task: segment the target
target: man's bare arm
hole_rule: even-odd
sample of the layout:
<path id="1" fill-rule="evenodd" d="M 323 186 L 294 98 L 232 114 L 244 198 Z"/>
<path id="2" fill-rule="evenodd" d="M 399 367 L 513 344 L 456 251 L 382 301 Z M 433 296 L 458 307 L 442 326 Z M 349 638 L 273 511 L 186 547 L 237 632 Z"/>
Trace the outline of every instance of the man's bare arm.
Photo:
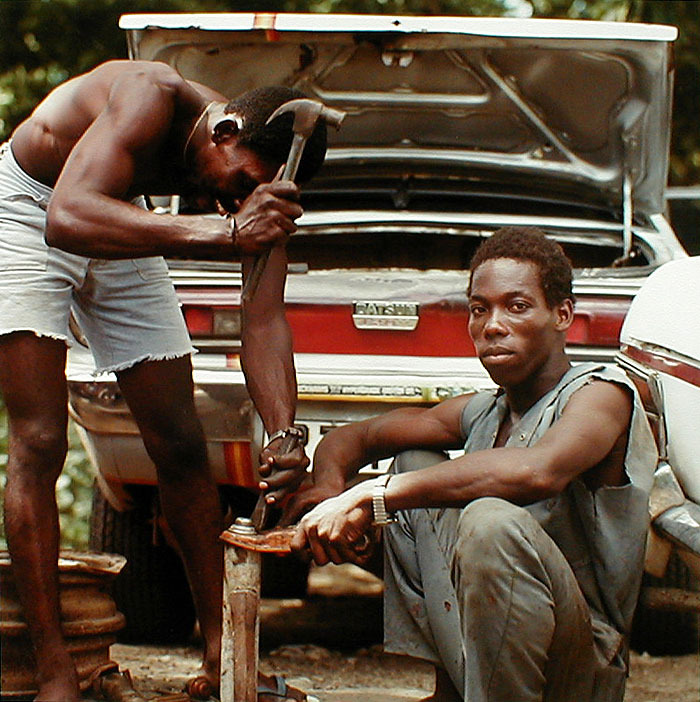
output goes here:
<path id="1" fill-rule="evenodd" d="M 501 497 L 517 504 L 527 504 L 559 493 L 575 478 L 598 465 L 617 448 L 624 450 L 631 411 L 631 397 L 625 389 L 607 382 L 594 382 L 578 391 L 570 400 L 562 416 L 534 446 L 526 448 L 497 448 L 476 452 L 420 470 L 394 475 L 386 488 L 385 501 L 388 511 L 422 507 L 463 506 L 474 499 L 486 496 Z M 372 481 L 365 481 L 319 504 L 301 520 L 292 544 L 293 549 L 301 552 L 309 548 L 316 563 L 358 561 L 352 545 L 370 526 L 372 519 Z M 616 475 L 611 478 L 613 485 L 625 480 L 621 462 Z"/>
<path id="2" fill-rule="evenodd" d="M 268 432 L 272 433 L 288 427 L 294 421 L 297 389 L 292 349 L 292 335 L 286 318 L 283 295 L 287 268 L 287 258 L 285 248 L 280 246 L 272 249 L 266 267 L 255 295 L 243 305 L 242 345 L 241 360 L 249 392 Z M 244 271 L 246 280 L 252 266 L 252 258 L 247 256 L 244 260 Z"/>
<path id="3" fill-rule="evenodd" d="M 155 215 L 126 201 L 139 193 L 139 169 L 152 167 L 169 132 L 176 106 L 202 99 L 195 89 L 170 68 L 161 65 L 129 71 L 114 80 L 106 106 L 73 148 L 57 181 L 48 212 L 46 238 L 50 244 L 74 253 L 103 258 L 125 258 L 153 255 L 180 256 L 192 258 L 227 259 L 239 255 L 241 249 L 249 253 L 261 250 L 275 240 L 284 239 L 293 227 L 293 222 L 264 216 L 265 212 L 299 215 L 300 209 L 296 203 L 297 189 L 294 184 L 283 182 L 262 186 L 247 200 L 240 214 L 241 230 L 254 209 L 256 225 L 234 246 L 226 220 L 199 216 L 181 216 Z"/>
<path id="4" fill-rule="evenodd" d="M 415 448 L 441 450 L 457 449 L 463 447 L 460 425 L 461 412 L 472 395 L 466 395 L 448 400 L 430 408 L 401 408 L 373 418 L 339 427 L 326 434 L 316 448 L 313 461 L 313 486 L 297 495 L 291 502 L 285 514 L 285 522 L 291 523 L 313 506 L 324 500 L 341 493 L 360 468 L 375 461 L 394 456 L 403 451 Z"/>
<path id="5" fill-rule="evenodd" d="M 506 447 L 475 452 L 427 469 L 397 476 L 390 482 L 386 498 L 390 510 L 429 506 L 462 506 L 479 497 L 488 496 L 500 497 L 517 504 L 526 504 L 558 494 L 574 479 L 600 464 L 618 444 L 626 440 L 632 406 L 631 395 L 627 390 L 610 382 L 596 381 L 577 391 L 569 401 L 562 415 L 535 445 L 526 448 Z M 612 485 L 624 481 L 621 462 L 616 476 L 608 477 Z"/>
<path id="6" fill-rule="evenodd" d="M 272 249 L 257 291 L 243 306 L 242 346 L 241 361 L 249 393 L 269 434 L 285 429 L 294 423 L 296 410 L 297 388 L 293 355 L 292 334 L 285 314 L 284 293 L 287 270 L 286 250 L 282 245 Z M 267 479 L 268 495 L 279 500 L 287 491 L 295 489 L 304 477 L 309 462 L 301 446 L 283 457 L 275 453 L 280 448 L 281 440 L 276 440 L 263 452 L 261 472 Z M 244 260 L 245 280 L 252 269 L 253 259 L 247 256 Z"/>

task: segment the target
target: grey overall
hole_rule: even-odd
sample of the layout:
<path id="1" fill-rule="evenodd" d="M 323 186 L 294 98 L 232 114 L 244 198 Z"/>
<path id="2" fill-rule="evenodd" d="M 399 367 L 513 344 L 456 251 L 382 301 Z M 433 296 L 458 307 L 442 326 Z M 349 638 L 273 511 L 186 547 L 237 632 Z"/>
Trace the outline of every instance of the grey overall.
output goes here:
<path id="1" fill-rule="evenodd" d="M 397 522 L 385 528 L 385 650 L 427 660 L 444 669 L 468 702 L 553 702 L 622 701 L 628 656 L 627 640 L 640 583 L 648 521 L 647 500 L 656 461 L 655 444 L 635 390 L 622 371 L 586 363 L 569 370 L 555 387 L 530 408 L 513 428 L 507 446 L 529 446 L 535 443 L 562 413 L 571 394 L 596 378 L 628 386 L 635 399 L 624 466 L 629 483 L 619 487 L 602 487 L 593 492 L 578 478 L 557 496 L 522 508 L 497 498 L 481 498 L 462 508 L 435 508 L 400 511 Z M 506 408 L 504 394 L 487 391 L 472 397 L 461 418 L 467 453 L 492 447 Z M 396 457 L 392 470 L 400 472 L 418 469 L 444 460 L 443 454 L 414 450 Z"/>

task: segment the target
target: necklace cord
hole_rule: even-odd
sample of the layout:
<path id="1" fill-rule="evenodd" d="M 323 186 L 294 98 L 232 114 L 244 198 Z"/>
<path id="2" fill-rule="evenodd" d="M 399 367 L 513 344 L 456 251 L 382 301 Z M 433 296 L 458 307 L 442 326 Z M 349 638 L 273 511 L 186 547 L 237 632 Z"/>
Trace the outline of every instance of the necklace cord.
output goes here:
<path id="1" fill-rule="evenodd" d="M 212 101 L 207 104 L 201 113 L 198 117 L 190 131 L 186 140 L 183 150 L 183 165 L 186 166 L 187 152 L 190 145 L 192 139 L 196 131 L 207 114 L 216 101 Z"/>

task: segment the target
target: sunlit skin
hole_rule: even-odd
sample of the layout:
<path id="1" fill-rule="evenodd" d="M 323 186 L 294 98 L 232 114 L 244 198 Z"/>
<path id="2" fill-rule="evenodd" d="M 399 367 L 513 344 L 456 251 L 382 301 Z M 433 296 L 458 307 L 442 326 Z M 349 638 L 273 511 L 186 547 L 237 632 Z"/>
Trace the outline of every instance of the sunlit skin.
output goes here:
<path id="1" fill-rule="evenodd" d="M 479 359 L 495 383 L 504 388 L 508 395 L 511 411 L 520 413 L 532 405 L 532 398 L 538 398 L 556 384 L 569 365 L 564 353 L 565 333 L 573 320 L 573 305 L 569 298 L 551 308 L 547 305 L 539 279 L 538 269 L 534 263 L 504 258 L 486 260 L 473 274 L 469 304 L 468 329 Z"/>
<path id="2" fill-rule="evenodd" d="M 219 212 L 237 213 L 245 200 L 259 185 L 272 182 L 277 179 L 279 167 L 264 162 L 249 148 L 237 144 L 224 151 L 211 144 L 197 151 L 192 158 L 192 169 L 186 173 L 187 185 L 183 189 L 187 193 L 199 193 L 201 197 L 208 197 L 219 202 Z"/>

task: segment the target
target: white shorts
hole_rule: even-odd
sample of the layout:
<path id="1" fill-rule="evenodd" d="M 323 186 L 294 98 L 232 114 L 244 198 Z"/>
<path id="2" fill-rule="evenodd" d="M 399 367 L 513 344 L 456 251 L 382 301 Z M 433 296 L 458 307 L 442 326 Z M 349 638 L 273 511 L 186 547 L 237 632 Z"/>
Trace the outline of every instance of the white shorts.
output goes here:
<path id="1" fill-rule="evenodd" d="M 0 146 L 0 335 L 18 331 L 26 331 L 70 343 L 69 321 L 71 308 L 89 343 L 98 371 L 117 371 L 126 369 L 141 361 L 177 358 L 194 352 L 165 261 L 160 257 L 119 260 L 90 259 L 47 246 L 44 237 L 47 207 L 53 190 L 25 173 L 14 158 L 9 142 Z"/>

